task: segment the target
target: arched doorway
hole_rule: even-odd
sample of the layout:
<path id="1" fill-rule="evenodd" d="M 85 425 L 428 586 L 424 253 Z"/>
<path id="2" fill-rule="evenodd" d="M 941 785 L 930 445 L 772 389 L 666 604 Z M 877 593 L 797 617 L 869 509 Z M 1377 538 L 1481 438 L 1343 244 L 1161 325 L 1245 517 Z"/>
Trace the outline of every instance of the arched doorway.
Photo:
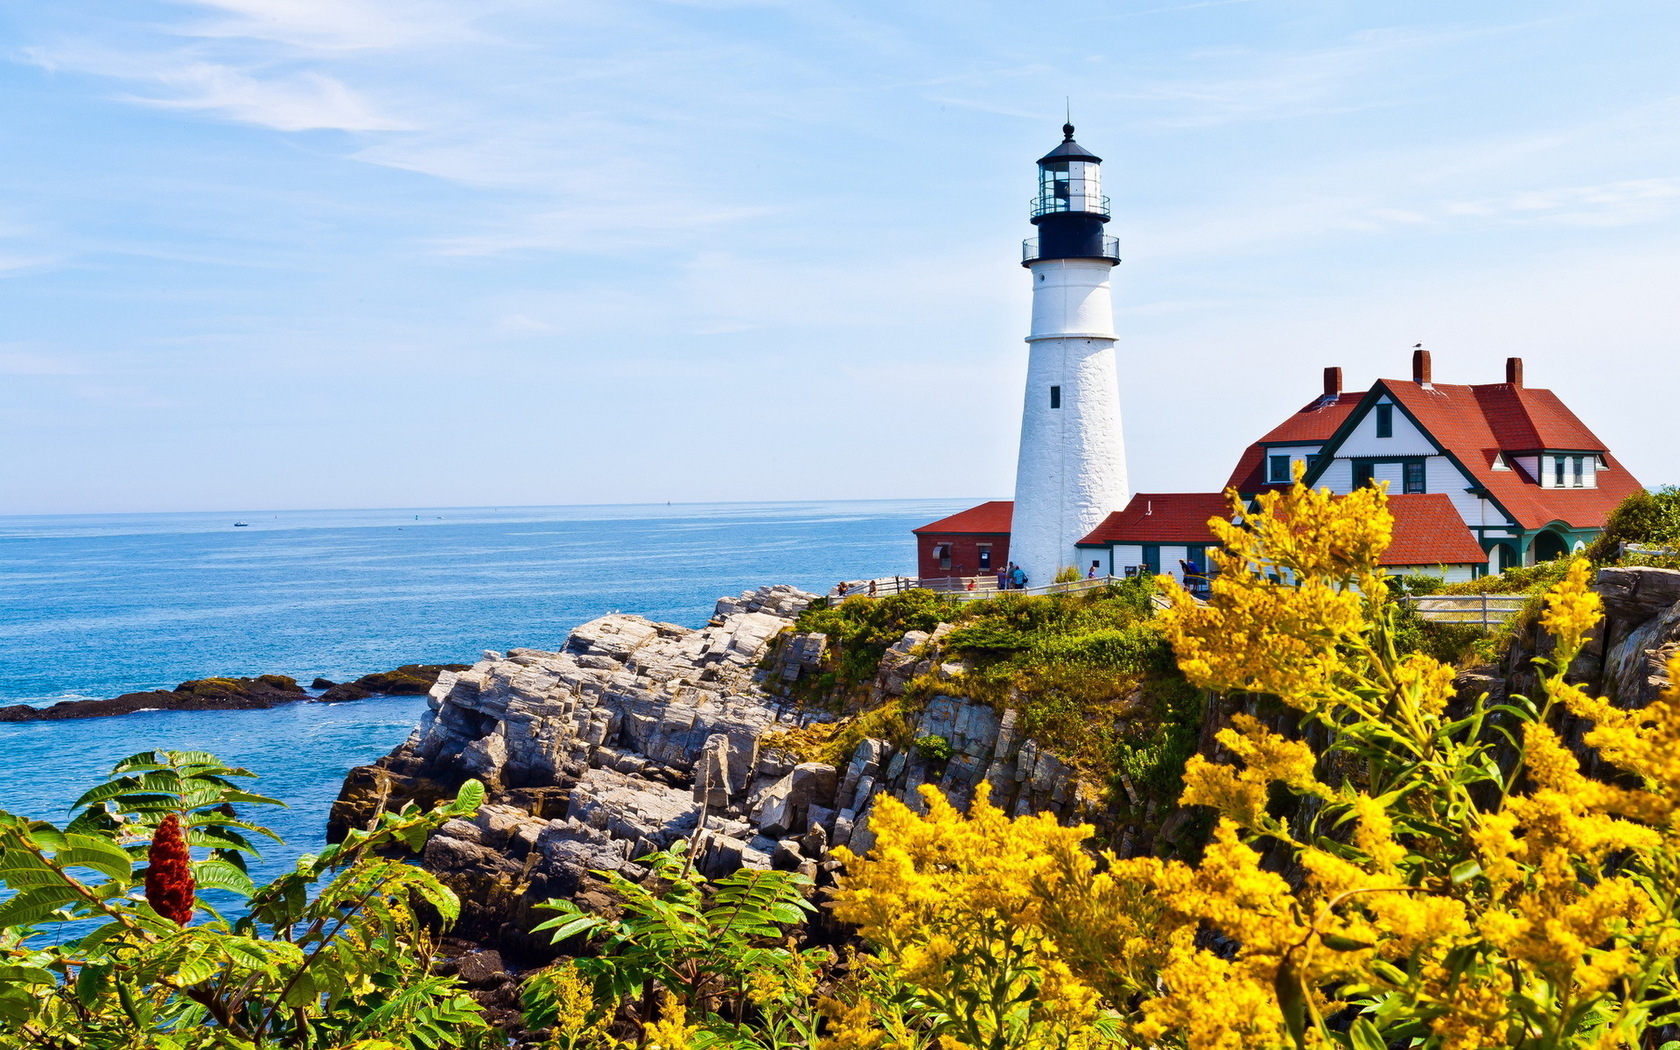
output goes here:
<path id="1" fill-rule="evenodd" d="M 1489 571 L 1496 574 L 1504 572 L 1520 563 L 1515 547 L 1509 543 L 1496 543 L 1489 552 Z"/>
<path id="2" fill-rule="evenodd" d="M 1553 560 L 1566 556 L 1568 548 L 1563 537 L 1554 532 L 1544 531 L 1537 535 L 1533 543 L 1534 558 L 1537 563 Z"/>

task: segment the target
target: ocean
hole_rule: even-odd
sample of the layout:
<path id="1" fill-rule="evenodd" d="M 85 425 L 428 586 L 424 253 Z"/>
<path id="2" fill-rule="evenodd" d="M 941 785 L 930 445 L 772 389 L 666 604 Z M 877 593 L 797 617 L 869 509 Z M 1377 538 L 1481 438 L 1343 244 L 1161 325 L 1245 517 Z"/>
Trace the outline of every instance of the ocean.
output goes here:
<path id="1" fill-rule="evenodd" d="M 0 704 L 41 704 L 161 688 L 210 675 L 286 674 L 307 685 L 318 676 L 340 681 L 407 663 L 474 662 L 484 649 L 557 648 L 574 625 L 617 610 L 694 627 L 707 620 L 717 597 L 777 582 L 823 592 L 840 579 L 914 572 L 912 528 L 970 505 L 966 500 L 645 506 L 0 517 Z M 322 843 L 327 811 L 347 770 L 385 754 L 404 739 L 424 708 L 424 698 L 402 697 L 244 712 L 150 712 L 105 719 L 0 724 L 0 809 L 60 821 L 71 801 L 126 755 L 155 748 L 206 749 L 262 775 L 253 788 L 291 805 L 261 818 L 287 839 L 287 848 L 269 848 L 258 871 L 275 872 Z"/>

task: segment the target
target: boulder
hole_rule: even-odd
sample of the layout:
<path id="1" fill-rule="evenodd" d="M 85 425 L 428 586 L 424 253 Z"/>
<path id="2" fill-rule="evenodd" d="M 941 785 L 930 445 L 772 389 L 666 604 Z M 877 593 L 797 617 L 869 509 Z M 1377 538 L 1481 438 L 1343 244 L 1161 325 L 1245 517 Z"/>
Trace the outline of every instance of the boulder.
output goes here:
<path id="1" fill-rule="evenodd" d="M 456 960 L 455 969 L 457 975 L 466 984 L 475 988 L 489 987 L 500 982 L 507 971 L 500 952 L 492 949 L 469 953 Z"/>
<path id="2" fill-rule="evenodd" d="M 1603 598 L 1608 616 L 1615 620 L 1640 623 L 1651 619 L 1680 603 L 1680 570 L 1641 566 L 1613 566 L 1600 569 L 1593 589 Z"/>

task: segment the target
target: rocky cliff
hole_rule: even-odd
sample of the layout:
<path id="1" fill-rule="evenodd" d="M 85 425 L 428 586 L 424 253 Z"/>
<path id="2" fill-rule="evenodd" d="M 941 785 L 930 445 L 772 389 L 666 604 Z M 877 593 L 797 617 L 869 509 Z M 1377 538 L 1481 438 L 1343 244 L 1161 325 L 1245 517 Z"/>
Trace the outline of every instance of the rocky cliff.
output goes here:
<path id="1" fill-rule="evenodd" d="M 930 782 L 963 801 L 988 781 L 995 801 L 1016 812 L 1051 811 L 1071 815 L 1087 805 L 1071 767 L 1015 730 L 1013 715 L 980 703 L 936 695 L 915 717 L 913 739 L 940 737 L 950 748 L 927 754 L 880 739 L 864 738 L 840 764 L 808 763 L 762 743 L 767 731 L 793 728 L 801 716 L 778 695 L 787 684 L 820 664 L 827 642 L 821 635 L 792 635 L 793 620 L 816 597 L 787 587 L 770 587 L 719 601 L 710 623 L 696 630 L 616 613 L 577 627 L 558 651 L 489 652 L 467 671 L 442 673 L 430 693 L 430 709 L 407 742 L 378 763 L 353 770 L 332 813 L 332 836 L 368 821 L 380 807 L 441 798 L 468 776 L 485 781 L 491 797 L 473 822 L 451 821 L 427 845 L 423 861 L 452 882 L 465 900 L 460 936 L 520 953 L 543 953 L 527 936 L 534 904 L 555 896 L 589 897 L 601 870 L 641 877 L 635 858 L 687 838 L 702 873 L 715 877 L 745 867 L 800 869 L 822 883 L 831 882 L 833 846 L 869 847 L 869 814 L 884 793 L 918 805 L 917 786 Z M 888 651 L 874 686 L 879 698 L 901 694 L 910 679 L 935 669 L 936 637 L 913 631 Z"/>
<path id="2" fill-rule="evenodd" d="M 833 882 L 832 847 L 869 848 L 871 811 L 884 794 L 919 806 L 918 786 L 931 783 L 962 804 L 987 782 L 993 801 L 1012 813 L 1043 812 L 1103 823 L 1102 800 L 1066 762 L 1017 730 L 1014 712 L 937 693 L 914 707 L 910 729 L 891 740 L 864 737 L 835 764 L 800 762 L 766 735 L 812 717 L 783 699 L 789 685 L 823 665 L 827 638 L 793 632 L 794 620 L 815 596 L 773 586 L 720 601 L 709 624 L 696 630 L 617 613 L 582 625 L 559 650 L 488 653 L 468 670 L 442 673 L 430 693 L 430 710 L 406 743 L 378 763 L 353 770 L 333 811 L 333 834 L 367 821 L 379 807 L 443 797 L 468 776 L 485 780 L 492 797 L 473 822 L 453 821 L 428 843 L 423 861 L 451 881 L 465 901 L 460 936 L 530 957 L 546 954 L 526 933 L 539 919 L 532 907 L 553 896 L 610 905 L 592 872 L 613 870 L 633 879 L 645 874 L 635 859 L 687 839 L 702 873 L 715 878 L 744 866 L 804 871 L 821 885 Z M 1642 706 L 1666 685 L 1665 661 L 1680 647 L 1680 570 L 1607 567 L 1596 581 L 1608 609 L 1599 643 L 1575 665 L 1575 677 L 1631 706 Z M 885 652 L 871 687 L 874 705 L 901 695 L 912 680 L 944 680 L 962 672 L 940 643 L 948 627 L 909 632 Z M 1503 665 L 1460 675 L 1462 693 L 1535 691 L 1531 660 L 1549 647 L 1536 627 L 1518 636 Z M 1200 749 L 1221 760 L 1213 732 L 1252 698 L 1210 704 Z M 1123 855 L 1152 846 L 1123 827 L 1113 841 Z M 939 748 L 905 745 L 939 737 Z M 1178 812 L 1166 824 L 1182 828 L 1186 814 Z"/>

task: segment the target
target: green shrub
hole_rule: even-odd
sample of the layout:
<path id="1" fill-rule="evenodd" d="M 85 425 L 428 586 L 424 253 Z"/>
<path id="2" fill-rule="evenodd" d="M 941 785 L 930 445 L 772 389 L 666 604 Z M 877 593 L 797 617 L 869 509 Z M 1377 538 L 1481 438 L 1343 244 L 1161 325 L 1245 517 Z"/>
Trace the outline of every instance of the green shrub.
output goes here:
<path id="1" fill-rule="evenodd" d="M 455 799 L 423 814 L 414 806 L 386 813 L 260 888 L 246 874 L 245 856 L 257 854 L 252 839 L 277 836 L 234 810 L 279 803 L 238 786 L 251 772 L 225 766 L 208 753 L 161 751 L 133 755 L 73 804 L 71 822 L 62 828 L 0 810 L 0 1030 L 0 1046 L 246 1050 L 264 1047 L 466 1048 L 495 1045 L 491 1030 L 457 978 L 432 973 L 435 944 L 424 912 L 450 920 L 458 913 L 458 898 L 432 875 L 401 857 L 421 849 L 430 833 L 453 817 L 471 817 L 485 793 L 478 781 L 468 781 Z M 201 894 L 208 889 L 247 900 L 243 917 L 227 919 Z"/>
<path id="2" fill-rule="evenodd" d="M 931 733 L 917 739 L 914 745 L 920 757 L 927 761 L 942 763 L 949 760 L 953 752 L 951 744 L 945 737 Z"/>
<path id="3" fill-rule="evenodd" d="M 801 632 L 820 632 L 828 636 L 831 652 L 829 669 L 834 673 L 835 699 L 845 700 L 862 685 L 874 678 L 885 651 L 911 630 L 932 631 L 940 624 L 958 619 L 963 602 L 931 590 L 917 589 L 877 598 L 857 596 L 835 604 L 820 599 L 802 613 L 794 629 Z"/>
<path id="4" fill-rule="evenodd" d="M 1623 542 L 1643 546 L 1667 547 L 1680 546 L 1680 487 L 1665 486 L 1655 491 L 1642 490 L 1627 497 L 1611 514 L 1602 533 L 1586 551 L 1587 557 L 1596 564 L 1615 562 Z"/>

